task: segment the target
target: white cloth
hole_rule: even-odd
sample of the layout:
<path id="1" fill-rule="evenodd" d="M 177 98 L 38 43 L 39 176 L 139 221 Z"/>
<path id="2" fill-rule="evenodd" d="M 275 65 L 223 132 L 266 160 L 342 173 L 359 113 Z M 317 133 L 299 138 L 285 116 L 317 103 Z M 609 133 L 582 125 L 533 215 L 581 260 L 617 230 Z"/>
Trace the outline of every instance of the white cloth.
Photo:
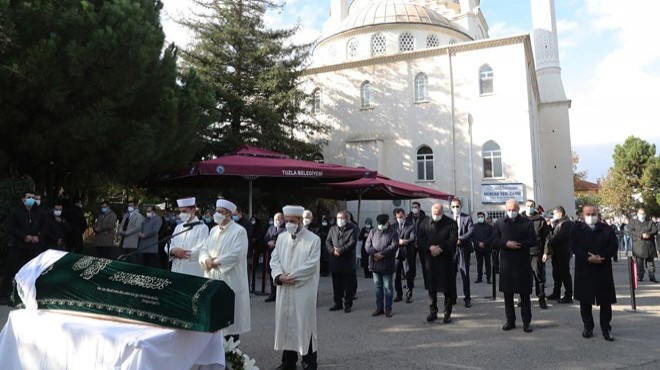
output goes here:
<path id="1" fill-rule="evenodd" d="M 196 203 L 196 198 L 192 197 L 188 198 L 186 198 L 178 199 L 177 202 L 178 207 L 194 207 Z"/>
<path id="2" fill-rule="evenodd" d="M 36 301 L 36 290 L 35 283 L 36 281 L 46 269 L 68 253 L 63 251 L 49 249 L 43 252 L 23 266 L 15 276 L 16 285 L 19 296 L 27 309 L 34 310 L 38 310 L 38 304 Z"/>
<path id="3" fill-rule="evenodd" d="M 203 273 L 198 262 L 199 252 L 209 234 L 208 226 L 201 224 L 193 227 L 190 231 L 174 237 L 169 245 L 165 249 L 172 262 L 172 266 L 171 271 L 191 275 L 202 277 Z M 174 257 L 170 253 L 170 248 L 181 248 L 190 251 L 192 255 L 187 259 L 182 259 Z M 184 224 L 178 224 L 172 234 L 176 234 L 184 230 Z M 187 223 L 193 223 L 199 220 L 195 216 Z"/>
<path id="4" fill-rule="evenodd" d="M 305 210 L 303 207 L 299 206 L 284 206 L 282 210 L 284 216 L 303 217 L 304 212 Z"/>
<path id="5" fill-rule="evenodd" d="M 175 369 L 197 369 L 200 364 L 203 368 L 224 369 L 225 361 L 223 346 L 223 332 L 209 333 L 156 327 L 144 325 L 111 321 L 44 310 L 15 310 L 10 313 L 7 323 L 0 334 L 1 369 L 22 370 L 108 370 L 152 370 Z"/>
<path id="6" fill-rule="evenodd" d="M 216 208 L 223 208 L 227 210 L 232 213 L 236 212 L 237 207 L 235 204 L 225 199 L 218 199 L 216 202 Z"/>
<path id="7" fill-rule="evenodd" d="M 224 281 L 235 293 L 234 323 L 223 330 L 226 335 L 236 335 L 250 331 L 251 322 L 249 288 L 247 266 L 248 240 L 247 233 L 244 227 L 231 220 L 224 228 L 219 225 L 212 228 L 210 234 L 201 248 L 199 255 L 199 263 L 198 268 L 202 269 L 205 277 Z M 206 268 L 205 262 L 208 258 L 214 258 L 220 265 L 210 270 Z"/>
<path id="8" fill-rule="evenodd" d="M 291 233 L 283 233 L 279 235 L 276 244 L 270 263 L 273 278 L 285 273 L 289 273 L 296 278 L 296 283 L 292 285 L 277 285 L 276 306 L 275 350 L 291 350 L 303 355 L 307 354 L 311 338 L 312 346 L 312 351 L 317 351 L 317 332 L 316 305 L 319 279 L 321 247 L 321 242 L 319 237 L 304 227 L 293 240 Z"/>

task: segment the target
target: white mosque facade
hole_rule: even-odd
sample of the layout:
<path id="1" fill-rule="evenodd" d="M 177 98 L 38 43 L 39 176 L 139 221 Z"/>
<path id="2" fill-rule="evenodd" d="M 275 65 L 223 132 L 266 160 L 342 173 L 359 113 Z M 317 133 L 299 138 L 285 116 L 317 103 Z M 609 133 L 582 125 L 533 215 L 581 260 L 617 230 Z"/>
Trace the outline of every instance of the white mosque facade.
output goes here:
<path id="1" fill-rule="evenodd" d="M 331 15 L 323 36 L 314 48 L 312 65 L 307 72 L 304 88 L 313 95 L 312 115 L 331 127 L 322 156 L 326 162 L 371 168 L 388 177 L 454 194 L 463 201 L 464 210 L 473 214 L 484 211 L 496 218 L 503 214 L 505 201 L 510 198 L 534 199 L 547 210 L 557 205 L 563 205 L 569 214 L 574 214 L 574 205 L 569 115 L 570 101 L 566 98 L 562 84 L 553 0 L 531 0 L 533 33 L 493 39 L 488 37 L 488 27 L 477 0 L 331 0 Z M 410 201 L 362 201 L 362 220 L 380 213 L 390 213 L 393 207 L 401 206 L 409 210 Z M 429 213 L 433 200 L 420 200 L 423 209 Z M 357 211 L 357 202 L 348 202 L 349 211 Z M 484 6 L 496 6 L 494 1 L 484 1 Z"/>

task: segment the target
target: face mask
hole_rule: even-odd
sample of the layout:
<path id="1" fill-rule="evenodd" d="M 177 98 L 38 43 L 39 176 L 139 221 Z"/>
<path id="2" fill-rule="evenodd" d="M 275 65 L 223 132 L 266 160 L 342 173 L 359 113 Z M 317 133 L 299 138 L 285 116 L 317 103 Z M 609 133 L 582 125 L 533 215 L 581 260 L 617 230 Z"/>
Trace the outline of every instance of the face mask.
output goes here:
<path id="1" fill-rule="evenodd" d="M 239 221 L 241 217 L 237 215 L 233 215 L 232 218 L 232 220 L 236 222 L 237 221 Z"/>
<path id="2" fill-rule="evenodd" d="M 400 224 L 403 224 L 405 221 L 405 219 L 403 218 L 397 218 L 397 222 Z"/>
<path id="3" fill-rule="evenodd" d="M 131 213 L 136 209 L 133 207 L 128 207 L 127 210 L 130 214 Z"/>
<path id="4" fill-rule="evenodd" d="M 516 211 L 506 211 L 508 217 L 512 219 L 516 218 L 518 214 L 518 212 Z"/>
<path id="5" fill-rule="evenodd" d="M 186 222 L 189 220 L 191 215 L 189 213 L 185 213 L 181 212 L 179 215 L 179 219 L 183 222 L 185 223 Z"/>
<path id="6" fill-rule="evenodd" d="M 452 212 L 454 215 L 458 215 L 460 212 L 460 208 L 452 207 Z"/>
<path id="7" fill-rule="evenodd" d="M 256 224 L 256 220 L 251 220 L 251 224 L 254 225 Z"/>
<path id="8" fill-rule="evenodd" d="M 534 207 L 528 207 L 527 211 L 528 215 L 532 215 L 535 214 L 536 211 Z"/>
<path id="9" fill-rule="evenodd" d="M 640 222 L 644 222 L 646 218 L 646 215 L 644 214 L 638 214 L 638 218 Z"/>
<path id="10" fill-rule="evenodd" d="M 417 214 L 419 213 L 419 209 L 417 208 L 412 208 L 412 213 L 416 215 Z"/>
<path id="11" fill-rule="evenodd" d="M 585 216 L 585 222 L 589 225 L 593 226 L 597 223 L 598 219 L 598 216 Z"/>
<path id="12" fill-rule="evenodd" d="M 281 227 L 282 223 L 282 221 L 274 221 L 274 226 L 278 227 L 277 228 Z"/>
<path id="13" fill-rule="evenodd" d="M 324 227 L 328 225 L 329 224 L 325 221 L 323 221 L 322 223 L 322 227 L 323 225 Z"/>
<path id="14" fill-rule="evenodd" d="M 180 224 L 184 223 L 183 222 L 182 220 L 178 219 L 175 220 L 175 221 L 177 225 Z"/>
<path id="15" fill-rule="evenodd" d="M 83 207 L 84 206 L 80 203 L 75 205 L 77 206 L 77 207 L 82 209 Z"/>
<path id="16" fill-rule="evenodd" d="M 435 222 L 437 222 L 441 220 L 442 216 L 443 215 L 432 215 L 432 220 Z"/>
<path id="17" fill-rule="evenodd" d="M 303 220 L 303 225 L 306 226 L 310 225 L 312 221 L 311 219 L 305 218 Z"/>
<path id="18" fill-rule="evenodd" d="M 298 229 L 298 224 L 293 223 L 291 222 L 287 222 L 285 227 L 288 232 L 293 235 L 294 234 L 295 234 Z"/>
<path id="19" fill-rule="evenodd" d="M 61 210 L 55 210 L 53 211 L 54 215 L 54 216 L 59 217 L 61 216 L 62 212 Z"/>
<path id="20" fill-rule="evenodd" d="M 557 214 L 553 214 L 553 220 L 557 221 L 557 220 L 561 219 L 561 216 Z"/>
<path id="21" fill-rule="evenodd" d="M 213 218 L 212 217 L 204 216 L 203 219 L 205 223 L 210 224 L 213 220 Z"/>
<path id="22" fill-rule="evenodd" d="M 219 225 L 223 223 L 225 221 L 225 217 L 224 215 L 217 212 L 213 215 L 213 219 L 215 223 Z"/>
<path id="23" fill-rule="evenodd" d="M 338 219 L 337 221 L 337 225 L 340 227 L 344 227 L 346 224 L 346 220 L 342 219 Z"/>
<path id="24" fill-rule="evenodd" d="M 40 206 L 41 202 L 41 200 L 35 200 L 35 204 L 38 206 Z"/>
<path id="25" fill-rule="evenodd" d="M 485 221 L 486 220 L 482 217 L 479 217 L 477 220 L 478 223 L 484 223 Z"/>
<path id="26" fill-rule="evenodd" d="M 28 198 L 24 200 L 24 202 L 25 206 L 30 207 L 31 207 L 35 204 L 35 200 L 32 198 Z"/>
<path id="27" fill-rule="evenodd" d="M 384 231 L 388 228 L 388 225 L 379 224 L 378 227 L 379 230 Z"/>
<path id="28" fill-rule="evenodd" d="M 367 229 L 371 229 L 372 227 L 372 225 L 370 224 L 366 224 L 365 227 Z"/>
<path id="29" fill-rule="evenodd" d="M 109 209 L 106 207 L 102 207 L 101 210 L 102 213 L 104 214 L 108 213 Z"/>

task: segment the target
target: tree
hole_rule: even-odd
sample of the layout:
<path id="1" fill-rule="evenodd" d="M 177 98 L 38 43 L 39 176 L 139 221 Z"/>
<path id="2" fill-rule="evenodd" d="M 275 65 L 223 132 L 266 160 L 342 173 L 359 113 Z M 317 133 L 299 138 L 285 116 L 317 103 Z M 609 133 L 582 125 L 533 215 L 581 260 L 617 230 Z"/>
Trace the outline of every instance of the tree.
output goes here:
<path id="1" fill-rule="evenodd" d="M 578 169 L 578 165 L 580 160 L 579 155 L 577 152 L 573 151 L 572 154 L 572 162 L 573 174 L 574 190 L 578 185 L 581 181 L 585 181 L 587 177 L 588 173 L 587 171 L 579 171 Z"/>
<path id="2" fill-rule="evenodd" d="M 643 186 L 642 195 L 643 202 L 647 212 L 651 215 L 660 216 L 660 157 L 655 157 L 650 161 L 648 162 L 642 176 L 642 182 Z"/>
<path id="3" fill-rule="evenodd" d="M 201 157 L 226 153 L 243 144 L 252 144 L 269 149 L 283 151 L 298 157 L 305 157 L 319 150 L 322 143 L 311 140 L 315 134 L 326 132 L 327 127 L 314 120 L 301 119 L 310 98 L 299 87 L 311 45 L 293 46 L 289 41 L 299 27 L 275 30 L 267 29 L 263 20 L 267 10 L 277 10 L 282 6 L 271 0 L 193 0 L 196 7 L 205 9 L 193 18 L 179 21 L 194 32 L 195 40 L 191 48 L 182 55 L 186 63 L 198 70 L 200 77 L 212 88 L 216 106 L 212 113 L 213 121 L 207 131 Z"/>
<path id="4" fill-rule="evenodd" d="M 132 184 L 152 173 L 177 167 L 191 160 L 197 148 L 196 140 L 205 116 L 203 108 L 204 89 L 196 75 L 189 71 L 177 74 L 177 49 L 174 45 L 164 46 L 164 35 L 158 18 L 162 5 L 160 0 L 48 0 L 12 1 L 8 3 L 3 17 L 15 26 L 8 33 L 11 41 L 4 50 L 0 64 L 0 149 L 10 164 L 1 173 L 30 174 L 39 188 L 50 189 L 52 194 L 62 187 L 72 195 L 93 192 L 97 185 L 111 181 L 123 184 Z"/>

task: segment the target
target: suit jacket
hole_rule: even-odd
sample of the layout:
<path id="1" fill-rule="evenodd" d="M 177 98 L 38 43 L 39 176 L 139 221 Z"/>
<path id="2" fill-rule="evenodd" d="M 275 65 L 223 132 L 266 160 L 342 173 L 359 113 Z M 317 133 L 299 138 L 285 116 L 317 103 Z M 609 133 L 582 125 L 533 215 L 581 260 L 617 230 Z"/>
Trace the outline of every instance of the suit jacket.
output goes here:
<path id="1" fill-rule="evenodd" d="M 472 240 L 472 235 L 474 228 L 474 224 L 471 216 L 465 213 L 461 212 L 459 216 L 459 221 L 457 222 L 458 230 L 458 239 L 461 240 L 461 245 L 457 245 L 457 248 L 461 248 L 465 253 L 469 253 L 473 251 Z M 456 219 L 453 214 L 450 216 L 448 216 L 456 222 Z"/>
<path id="2" fill-rule="evenodd" d="M 138 248 L 142 248 L 145 247 L 146 249 L 141 250 L 140 253 L 158 253 L 158 239 L 159 231 L 162 225 L 162 221 L 161 217 L 157 216 L 151 217 L 145 217 L 143 221 L 141 229 L 141 233 L 144 234 L 144 238 L 139 239 Z M 202 225 L 198 226 L 202 228 Z"/>
<path id="3" fill-rule="evenodd" d="M 94 245 L 98 247 L 110 247 L 114 246 L 115 232 L 116 231 L 117 217 L 113 211 L 109 210 L 106 214 L 100 214 L 94 224 L 93 229 L 95 234 L 94 241 Z"/>
<path id="4" fill-rule="evenodd" d="M 356 248 L 358 233 L 357 227 L 353 224 L 349 222 L 342 228 L 340 228 L 336 225 L 330 229 L 326 242 L 326 249 L 329 254 L 329 264 L 330 272 L 337 273 L 351 273 L 355 271 L 356 255 Z M 334 247 L 339 248 L 339 256 L 334 256 Z"/>
<path id="5" fill-rule="evenodd" d="M 618 251 L 618 244 L 615 233 L 607 224 L 597 223 L 593 230 L 583 222 L 578 222 L 571 228 L 569 242 L 570 248 L 575 255 L 575 267 L 574 296 L 579 302 L 589 304 L 616 303 L 616 295 L 611 261 Z M 587 261 L 589 253 L 599 255 L 606 259 L 600 264 L 592 264 Z"/>
<path id="6" fill-rule="evenodd" d="M 120 244 L 123 248 L 136 249 L 138 246 L 139 240 L 139 236 L 144 218 L 137 210 L 136 210 L 131 213 L 126 213 L 123 217 L 121 222 L 119 226 L 119 230 L 120 234 L 123 230 L 125 235 L 120 237 Z M 129 219 L 128 226 L 125 231 L 123 229 L 123 226 L 127 218 Z"/>
<path id="7" fill-rule="evenodd" d="M 399 241 L 398 239 L 396 245 L 398 246 L 396 252 L 396 259 L 405 260 L 406 252 L 406 248 L 409 246 L 414 246 L 416 239 L 416 230 L 415 226 L 412 221 L 405 220 L 403 224 L 399 224 L 398 222 L 393 223 L 390 227 L 391 230 L 396 232 L 399 239 L 403 239 L 406 243 L 405 245 L 399 245 Z"/>

